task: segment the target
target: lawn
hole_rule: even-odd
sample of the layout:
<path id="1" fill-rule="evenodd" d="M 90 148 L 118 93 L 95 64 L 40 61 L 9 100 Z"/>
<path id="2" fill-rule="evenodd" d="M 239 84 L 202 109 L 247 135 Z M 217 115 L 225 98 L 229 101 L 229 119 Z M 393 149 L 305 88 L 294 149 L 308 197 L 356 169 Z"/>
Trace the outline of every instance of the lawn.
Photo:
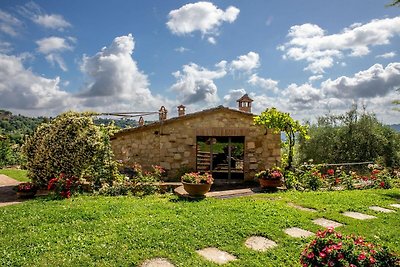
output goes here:
<path id="1" fill-rule="evenodd" d="M 26 170 L 12 169 L 0 169 L 0 174 L 6 175 L 9 176 L 9 177 L 21 182 L 27 182 L 31 180 L 27 177 L 27 172 Z"/>
<path id="2" fill-rule="evenodd" d="M 287 236 L 282 230 L 288 227 L 298 227 L 315 232 L 322 227 L 311 223 L 312 219 L 323 217 L 341 222 L 346 225 L 337 229 L 343 233 L 362 235 L 367 239 L 387 246 L 396 252 L 400 253 L 400 210 L 394 213 L 378 213 L 368 209 L 368 206 L 375 205 L 390 208 L 389 204 L 400 202 L 400 189 L 321 192 L 286 192 L 256 195 L 230 199 L 207 199 L 200 201 L 183 201 L 172 195 L 153 196 L 142 198 L 120 197 L 81 196 L 66 200 L 35 199 L 22 204 L 0 208 L 0 266 L 137 266 L 147 259 L 155 257 L 166 257 L 177 266 L 217 266 L 206 261 L 196 254 L 195 250 L 212 246 L 227 251 L 239 259 L 224 266 L 299 266 L 299 258 L 301 250 L 310 239 L 297 239 Z M 277 242 L 278 246 L 264 253 L 252 251 L 244 246 L 245 239 L 252 235 L 262 235 Z M 358 211 L 379 217 L 368 221 L 360 221 L 340 215 L 344 211 Z M 302 211 L 289 206 L 288 202 L 317 209 L 318 213 Z"/>

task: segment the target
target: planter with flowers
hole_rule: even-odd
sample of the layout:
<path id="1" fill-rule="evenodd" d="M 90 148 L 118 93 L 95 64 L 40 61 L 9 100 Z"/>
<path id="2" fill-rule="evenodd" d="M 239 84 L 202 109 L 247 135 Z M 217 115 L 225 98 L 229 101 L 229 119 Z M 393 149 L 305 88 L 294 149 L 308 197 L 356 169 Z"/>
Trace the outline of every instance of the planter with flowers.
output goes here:
<path id="1" fill-rule="evenodd" d="M 255 175 L 255 179 L 259 181 L 261 188 L 276 188 L 282 186 L 284 182 L 283 174 L 280 168 L 278 167 L 272 167 L 274 168 L 267 169 L 259 172 Z"/>
<path id="2" fill-rule="evenodd" d="M 26 182 L 24 183 L 20 183 L 17 187 L 17 196 L 20 198 L 30 198 L 34 197 L 38 189 L 38 187 L 34 184 L 31 182 Z"/>
<path id="3" fill-rule="evenodd" d="M 400 260 L 399 256 L 391 252 L 386 248 L 366 241 L 363 237 L 355 236 L 356 235 L 345 236 L 330 227 L 323 231 L 318 231 L 315 239 L 308 244 L 301 253 L 300 262 L 302 266 L 348 266 L 352 267 L 363 266 L 400 266 Z"/>
<path id="4" fill-rule="evenodd" d="M 213 182 L 213 178 L 211 174 L 209 173 L 200 174 L 199 172 L 193 172 L 189 173 L 185 173 L 181 178 L 182 183 L 185 190 L 190 196 L 199 197 L 201 197 L 205 195 L 210 189 Z"/>

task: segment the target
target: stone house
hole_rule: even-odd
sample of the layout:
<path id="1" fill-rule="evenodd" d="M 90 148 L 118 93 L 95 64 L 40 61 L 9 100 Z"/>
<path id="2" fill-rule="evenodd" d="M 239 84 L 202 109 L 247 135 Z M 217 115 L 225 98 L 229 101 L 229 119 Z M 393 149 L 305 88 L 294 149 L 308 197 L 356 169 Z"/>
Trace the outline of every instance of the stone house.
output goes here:
<path id="1" fill-rule="evenodd" d="M 185 115 L 185 108 L 182 104 L 178 108 L 178 116 L 167 120 L 167 110 L 162 106 L 159 112 L 159 121 L 146 125 L 142 118 L 138 127 L 122 130 L 114 135 L 111 141 L 116 160 L 117 159 L 127 164 L 140 163 L 145 170 L 150 170 L 153 165 L 160 165 L 167 171 L 168 177 L 179 179 L 179 175 L 187 171 L 210 171 L 215 179 L 240 180 L 244 181 L 253 179 L 255 173 L 265 168 L 280 164 L 280 135 L 268 130 L 268 133 L 263 127 L 254 125 L 253 120 L 254 116 L 251 112 L 251 100 L 246 94 L 238 100 L 238 110 L 221 106 Z"/>

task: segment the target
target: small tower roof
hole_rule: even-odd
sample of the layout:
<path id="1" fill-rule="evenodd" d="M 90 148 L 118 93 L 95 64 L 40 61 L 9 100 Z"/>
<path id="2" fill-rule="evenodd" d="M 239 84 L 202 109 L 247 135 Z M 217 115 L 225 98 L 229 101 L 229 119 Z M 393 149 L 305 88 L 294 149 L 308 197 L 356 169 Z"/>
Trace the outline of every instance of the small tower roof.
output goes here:
<path id="1" fill-rule="evenodd" d="M 237 100 L 237 102 L 253 102 L 253 100 L 247 95 L 249 94 L 244 94 L 242 97 Z"/>

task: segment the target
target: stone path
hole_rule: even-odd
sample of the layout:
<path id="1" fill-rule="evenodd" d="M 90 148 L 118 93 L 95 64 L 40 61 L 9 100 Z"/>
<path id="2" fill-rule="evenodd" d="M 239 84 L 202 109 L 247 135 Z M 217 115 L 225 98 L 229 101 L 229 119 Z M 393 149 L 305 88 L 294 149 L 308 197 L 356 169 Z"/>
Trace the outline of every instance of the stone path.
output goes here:
<path id="1" fill-rule="evenodd" d="M 319 218 L 312 221 L 316 224 L 322 226 L 326 228 L 331 227 L 335 228 L 338 227 L 342 226 L 344 225 L 340 223 L 335 221 L 330 220 L 323 218 Z"/>
<path id="2" fill-rule="evenodd" d="M 365 214 L 357 212 L 343 212 L 345 213 L 341 213 L 345 216 L 360 220 L 364 220 L 373 219 L 377 218 L 377 217 L 370 215 Z"/>
<path id="3" fill-rule="evenodd" d="M 20 183 L 20 182 L 17 181 L 5 175 L 0 174 L 0 207 L 16 204 L 18 204 L 22 202 L 22 200 L 18 199 L 16 193 L 13 189 L 14 187 Z"/>
<path id="4" fill-rule="evenodd" d="M 377 206 L 372 206 L 370 207 L 369 208 L 369 209 L 379 212 L 387 213 L 396 212 L 393 210 L 384 208 Z"/>
<path id="5" fill-rule="evenodd" d="M 166 259 L 162 258 L 156 258 L 148 260 L 147 260 L 139 266 L 142 267 L 173 267 L 175 266 Z"/>
<path id="6" fill-rule="evenodd" d="M 391 204 L 389 205 L 396 208 L 400 208 L 400 204 Z"/>
<path id="7" fill-rule="evenodd" d="M 263 252 L 269 249 L 277 246 L 277 243 L 264 237 L 258 236 L 250 236 L 245 242 L 245 246 L 249 248 L 254 250 Z"/>
<path id="8" fill-rule="evenodd" d="M 313 212 L 317 212 L 317 210 L 316 209 L 308 208 L 297 205 L 293 203 L 288 203 L 288 205 L 297 209 L 304 211 Z"/>
<path id="9" fill-rule="evenodd" d="M 306 238 L 311 236 L 315 234 L 311 232 L 297 227 L 291 227 L 293 228 L 288 228 L 284 230 L 285 233 L 292 237 L 297 238 Z"/>
<path id="10" fill-rule="evenodd" d="M 196 252 L 203 257 L 208 260 L 218 264 L 224 264 L 237 259 L 236 257 L 226 252 L 213 247 L 208 247 L 210 248 L 205 248 L 201 250 L 197 250 Z"/>

